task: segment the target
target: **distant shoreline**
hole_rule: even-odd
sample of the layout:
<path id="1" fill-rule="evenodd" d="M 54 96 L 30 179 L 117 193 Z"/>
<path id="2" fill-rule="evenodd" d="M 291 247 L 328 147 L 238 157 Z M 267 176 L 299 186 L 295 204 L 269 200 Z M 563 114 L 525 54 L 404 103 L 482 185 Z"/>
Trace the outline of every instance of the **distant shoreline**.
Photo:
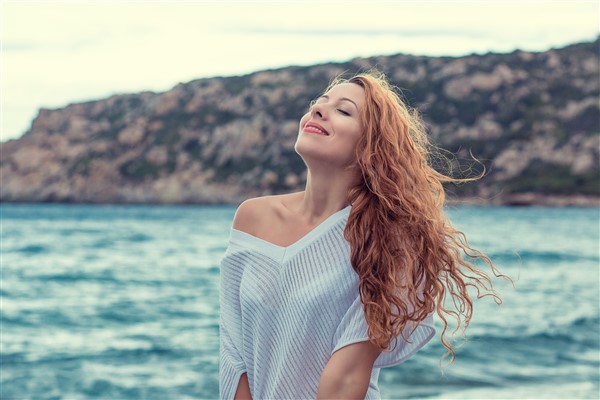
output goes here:
<path id="1" fill-rule="evenodd" d="M 446 203 L 451 206 L 460 205 L 493 206 L 537 206 L 560 207 L 600 207 L 600 197 L 583 195 L 547 195 L 536 193 L 520 193 L 516 194 L 508 194 L 491 198 L 473 197 L 447 198 Z"/>
<path id="2" fill-rule="evenodd" d="M 250 197 L 304 190 L 307 173 L 306 165 L 292 148 L 298 137 L 298 112 L 327 87 L 331 78 L 339 73 L 366 70 L 367 66 L 379 66 L 404 93 L 409 106 L 419 110 L 432 145 L 438 148 L 427 160 L 436 171 L 458 178 L 475 178 L 483 172 L 475 186 L 446 182 L 446 205 L 600 207 L 600 137 L 597 72 L 600 38 L 592 42 L 578 43 L 544 52 L 523 52 L 446 58 L 394 55 L 263 71 L 240 76 L 191 80 L 163 92 L 125 93 L 55 108 L 41 108 L 22 138 L 0 144 L 1 202 L 96 204 L 238 204 Z"/>
<path id="3" fill-rule="evenodd" d="M 446 206 L 468 206 L 495 207 L 499 206 L 518 207 L 534 207 L 538 206 L 545 207 L 600 207 L 600 197 L 581 195 L 544 195 L 536 193 L 522 193 L 518 194 L 510 194 L 491 198 L 475 197 L 446 197 Z M 144 202 L 88 202 L 66 201 L 45 201 L 37 202 L 24 200 L 22 201 L 8 201 L 2 200 L 0 204 L 52 204 L 75 205 L 107 205 L 140 206 L 146 205 L 151 206 L 237 206 L 239 202 L 208 203 L 192 202 L 162 202 L 158 201 L 154 202 L 150 201 Z"/>

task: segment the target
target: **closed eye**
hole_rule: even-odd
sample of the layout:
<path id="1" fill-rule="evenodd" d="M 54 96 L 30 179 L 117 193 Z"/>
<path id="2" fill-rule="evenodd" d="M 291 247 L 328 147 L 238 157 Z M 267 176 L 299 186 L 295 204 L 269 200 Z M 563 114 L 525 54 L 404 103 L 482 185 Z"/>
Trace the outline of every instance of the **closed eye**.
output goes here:
<path id="1" fill-rule="evenodd" d="M 337 109 L 337 111 L 343 114 L 344 115 L 349 116 L 352 115 L 348 112 L 341 109 Z"/>

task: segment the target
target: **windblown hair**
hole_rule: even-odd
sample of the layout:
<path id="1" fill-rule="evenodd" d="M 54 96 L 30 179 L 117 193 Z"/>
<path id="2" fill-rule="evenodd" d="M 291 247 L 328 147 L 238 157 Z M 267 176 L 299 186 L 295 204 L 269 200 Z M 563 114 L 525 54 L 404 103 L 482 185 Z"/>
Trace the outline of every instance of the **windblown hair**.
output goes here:
<path id="1" fill-rule="evenodd" d="M 453 227 L 444 212 L 445 193 L 442 183 L 449 182 L 458 183 L 479 179 L 485 171 L 479 177 L 453 178 L 435 170 L 432 165 L 432 156 L 437 148 L 429 142 L 425 128 L 419 113 L 405 104 L 383 74 L 371 71 L 346 79 L 336 78 L 329 86 L 347 82 L 359 85 L 365 90 L 365 105 L 361 111 L 363 134 L 358 143 L 356 153 L 357 166 L 362 176 L 360 182 L 349 190 L 348 200 L 352 207 L 344 233 L 351 246 L 351 262 L 360 279 L 359 289 L 369 328 L 369 340 L 383 350 L 387 349 L 394 337 L 402 336 L 406 340 L 419 323 L 435 310 L 444 325 L 440 340 L 447 350 L 445 357 L 451 355 L 450 364 L 455 360 L 455 352 L 447 335 L 449 315 L 456 319 L 456 332 L 462 324 L 463 335 L 472 317 L 473 302 L 467 290 L 469 286 L 476 288 L 477 298 L 492 295 L 498 304 L 502 301 L 494 290 L 489 276 L 463 257 L 463 253 L 471 259 L 481 259 L 488 264 L 495 276 L 502 276 L 486 255 L 470 247 L 464 234 Z"/>

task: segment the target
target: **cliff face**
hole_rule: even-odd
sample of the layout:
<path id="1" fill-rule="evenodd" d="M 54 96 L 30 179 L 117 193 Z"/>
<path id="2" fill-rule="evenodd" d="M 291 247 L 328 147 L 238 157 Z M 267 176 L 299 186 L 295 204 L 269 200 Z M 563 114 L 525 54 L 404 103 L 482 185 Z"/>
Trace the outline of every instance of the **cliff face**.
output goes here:
<path id="1" fill-rule="evenodd" d="M 449 58 L 419 57 L 402 55 L 356 59 L 346 63 L 286 68 L 233 77 L 202 79 L 180 84 L 165 93 L 147 92 L 113 96 L 107 99 L 69 105 L 60 109 L 41 109 L 27 133 L 19 139 L 1 143 L 0 175 L 2 182 L 0 201 L 148 203 L 235 203 L 252 196 L 303 189 L 306 167 L 293 149 L 300 119 L 311 100 L 320 94 L 332 77 L 345 71 L 356 71 L 374 66 L 384 71 L 402 91 L 410 105 L 420 109 L 428 126 L 433 142 L 457 155 L 459 169 L 468 168 L 469 150 L 486 165 L 489 173 L 476 183 L 447 187 L 452 196 L 478 198 L 491 203 L 534 203 L 553 196 L 579 196 L 597 203 L 600 196 L 600 113 L 599 44 L 598 40 L 540 53 L 517 52 Z"/>

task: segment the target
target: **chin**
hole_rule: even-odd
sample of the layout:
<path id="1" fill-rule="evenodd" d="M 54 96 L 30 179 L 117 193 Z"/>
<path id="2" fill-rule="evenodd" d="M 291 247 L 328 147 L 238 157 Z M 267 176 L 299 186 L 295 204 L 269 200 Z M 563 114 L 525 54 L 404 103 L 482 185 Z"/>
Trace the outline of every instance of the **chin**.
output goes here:
<path id="1" fill-rule="evenodd" d="M 295 151 L 302 157 L 306 156 L 309 157 L 314 157 L 319 155 L 323 153 L 323 146 L 313 139 L 319 139 L 317 138 L 306 137 L 307 134 L 300 133 L 298 137 L 294 146 Z"/>
<path id="2" fill-rule="evenodd" d="M 294 149 L 297 154 L 307 163 L 308 160 L 320 159 L 323 158 L 322 151 L 316 147 L 314 143 L 308 143 L 308 140 L 303 140 L 300 136 L 295 144 Z"/>
<path id="3" fill-rule="evenodd" d="M 310 140 L 302 140 L 302 137 L 299 137 L 295 144 L 294 149 L 298 155 L 302 158 L 304 162 L 307 166 L 329 164 L 333 169 L 343 165 L 344 161 L 340 160 L 340 154 L 331 147 L 325 147 L 317 142 Z"/>
<path id="4" fill-rule="evenodd" d="M 299 136 L 296 142 L 295 141 L 294 149 L 296 153 L 302 157 L 303 157 L 304 152 L 306 145 L 305 147 L 301 140 Z"/>

